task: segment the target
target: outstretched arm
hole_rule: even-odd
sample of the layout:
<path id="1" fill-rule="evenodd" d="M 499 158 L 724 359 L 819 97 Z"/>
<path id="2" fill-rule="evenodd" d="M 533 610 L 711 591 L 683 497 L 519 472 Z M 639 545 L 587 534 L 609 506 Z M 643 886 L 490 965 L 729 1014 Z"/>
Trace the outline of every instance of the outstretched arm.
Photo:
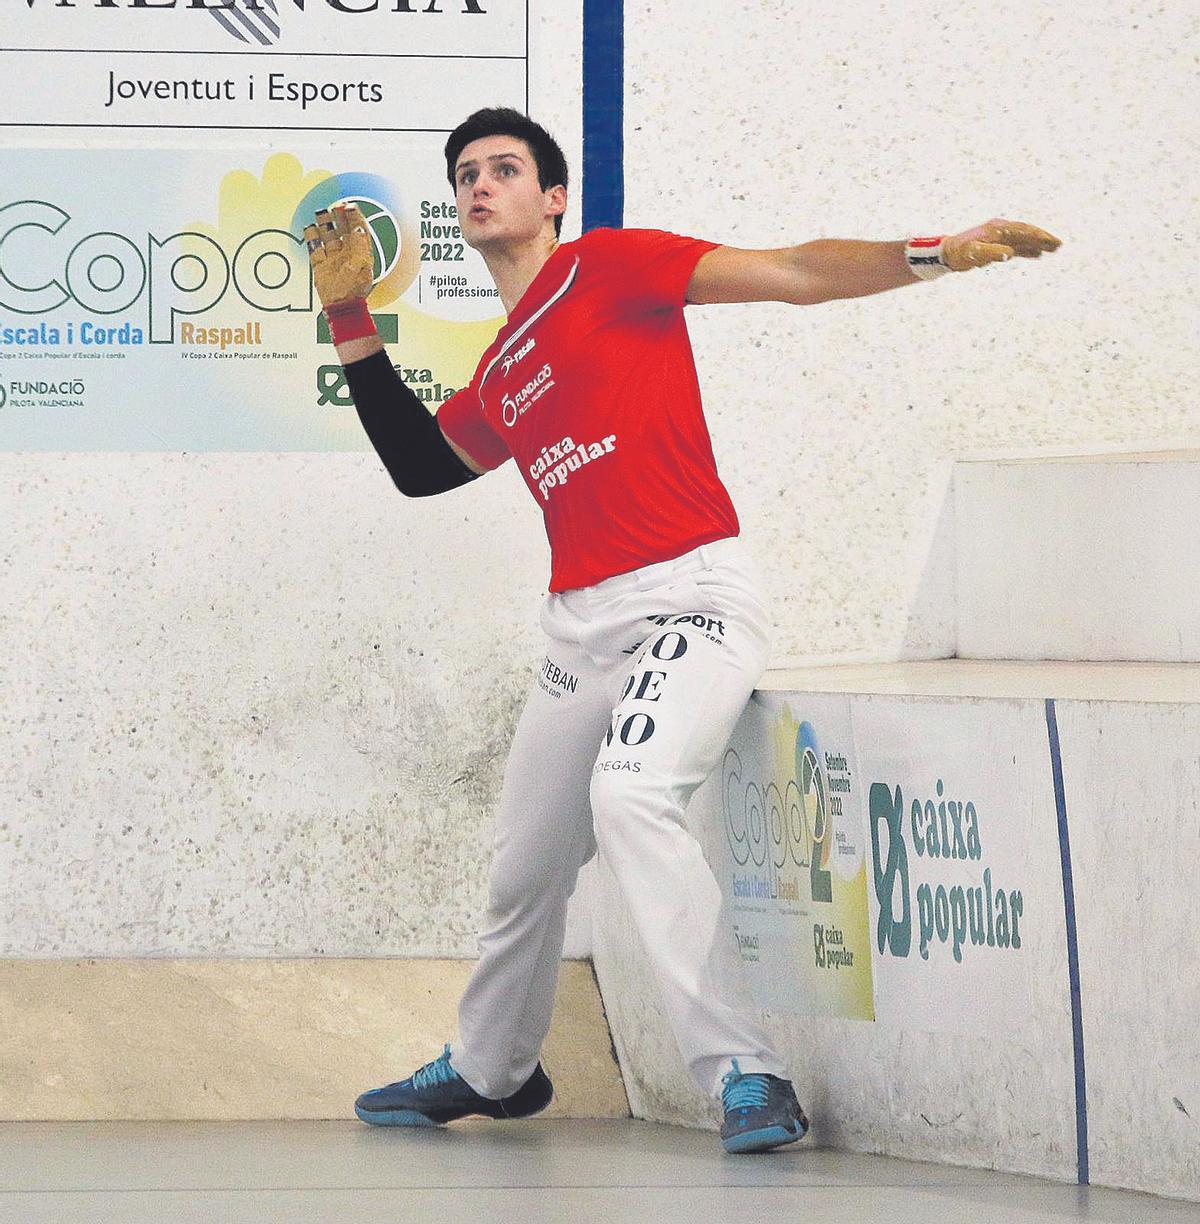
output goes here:
<path id="1" fill-rule="evenodd" d="M 1017 256 L 1032 258 L 1057 249 L 1061 240 L 1035 226 L 998 218 L 954 236 L 893 242 L 822 239 L 794 247 L 769 250 L 746 250 L 730 247 L 719 247 L 700 258 L 687 289 L 686 302 L 700 304 L 770 301 L 805 304 L 865 296 L 897 288 L 950 271 L 964 271 Z"/>

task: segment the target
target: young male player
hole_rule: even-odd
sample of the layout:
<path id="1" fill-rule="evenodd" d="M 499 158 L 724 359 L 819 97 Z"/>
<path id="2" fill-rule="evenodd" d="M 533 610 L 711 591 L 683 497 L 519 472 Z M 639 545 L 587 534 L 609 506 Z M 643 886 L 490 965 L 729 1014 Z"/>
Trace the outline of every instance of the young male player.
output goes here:
<path id="1" fill-rule="evenodd" d="M 548 660 L 533 684 L 514 736 L 498 809 L 487 921 L 479 963 L 459 1006 L 459 1035 L 441 1056 L 403 1081 L 360 1095 L 355 1112 L 369 1124 L 431 1126 L 475 1113 L 500 1119 L 537 1113 L 552 1097 L 538 1054 L 551 1019 L 567 905 L 579 869 L 599 848 L 619 883 L 651 960 L 676 1040 L 695 1083 L 724 1102 L 723 1142 L 728 1151 L 759 1151 L 801 1139 L 809 1126 L 769 1036 L 746 1009 L 732 934 L 719 925 L 720 890 L 683 818 L 691 794 L 715 767 L 768 658 L 768 618 L 728 494 L 717 474 L 683 315 L 683 305 L 772 300 L 802 305 L 872 294 L 1017 256 L 1037 257 L 1060 242 L 1032 225 L 996 219 L 958 235 L 893 242 L 822 240 L 780 250 L 742 250 L 653 230 L 594 230 L 573 243 L 558 243 L 569 178 L 562 153 L 545 130 L 513 110 L 483 110 L 453 131 L 444 149 L 465 242 L 483 255 L 508 316 L 468 385 L 432 416 L 396 375 L 366 309 L 373 261 L 364 223 L 354 209 L 335 207 L 306 229 L 316 283 L 361 421 L 401 492 L 416 498 L 457 488 L 512 458 L 545 517 L 553 568 L 541 614 Z"/>

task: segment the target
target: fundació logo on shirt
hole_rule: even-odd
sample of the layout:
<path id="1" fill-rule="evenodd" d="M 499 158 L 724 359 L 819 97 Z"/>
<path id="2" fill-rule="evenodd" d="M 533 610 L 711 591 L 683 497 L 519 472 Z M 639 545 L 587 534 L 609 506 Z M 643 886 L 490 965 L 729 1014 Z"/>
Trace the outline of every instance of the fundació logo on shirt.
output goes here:
<path id="1" fill-rule="evenodd" d="M 565 484 L 571 473 L 578 470 L 583 466 L 613 452 L 615 448 L 617 435 L 611 434 L 596 442 L 576 444 L 569 435 L 559 443 L 543 449 L 540 455 L 529 467 L 530 476 L 537 481 L 537 488 L 544 501 L 548 501 L 551 489 Z"/>
<path id="2" fill-rule="evenodd" d="M 505 426 L 512 428 L 520 415 L 522 415 L 547 392 L 555 385 L 551 365 L 547 363 L 514 395 L 504 394 L 501 401 L 502 417 Z"/>

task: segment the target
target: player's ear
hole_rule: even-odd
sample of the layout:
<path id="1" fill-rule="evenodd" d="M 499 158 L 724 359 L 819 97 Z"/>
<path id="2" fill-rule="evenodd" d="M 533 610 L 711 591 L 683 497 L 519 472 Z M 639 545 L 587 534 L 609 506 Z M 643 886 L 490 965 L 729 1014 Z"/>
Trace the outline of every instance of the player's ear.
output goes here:
<path id="1" fill-rule="evenodd" d="M 565 214 L 567 204 L 567 191 L 564 186 L 559 185 L 546 190 L 547 215 L 558 216 Z"/>

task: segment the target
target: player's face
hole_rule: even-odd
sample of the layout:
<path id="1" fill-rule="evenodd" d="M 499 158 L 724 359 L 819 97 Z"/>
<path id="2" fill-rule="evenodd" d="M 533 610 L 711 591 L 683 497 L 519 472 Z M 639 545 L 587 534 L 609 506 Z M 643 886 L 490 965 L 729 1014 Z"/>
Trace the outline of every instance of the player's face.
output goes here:
<path id="1" fill-rule="evenodd" d="M 500 135 L 482 138 L 467 145 L 459 156 L 455 169 L 456 201 L 464 240 L 474 248 L 535 238 L 542 231 L 551 203 L 552 192 L 542 192 L 535 160 L 525 141 Z"/>

